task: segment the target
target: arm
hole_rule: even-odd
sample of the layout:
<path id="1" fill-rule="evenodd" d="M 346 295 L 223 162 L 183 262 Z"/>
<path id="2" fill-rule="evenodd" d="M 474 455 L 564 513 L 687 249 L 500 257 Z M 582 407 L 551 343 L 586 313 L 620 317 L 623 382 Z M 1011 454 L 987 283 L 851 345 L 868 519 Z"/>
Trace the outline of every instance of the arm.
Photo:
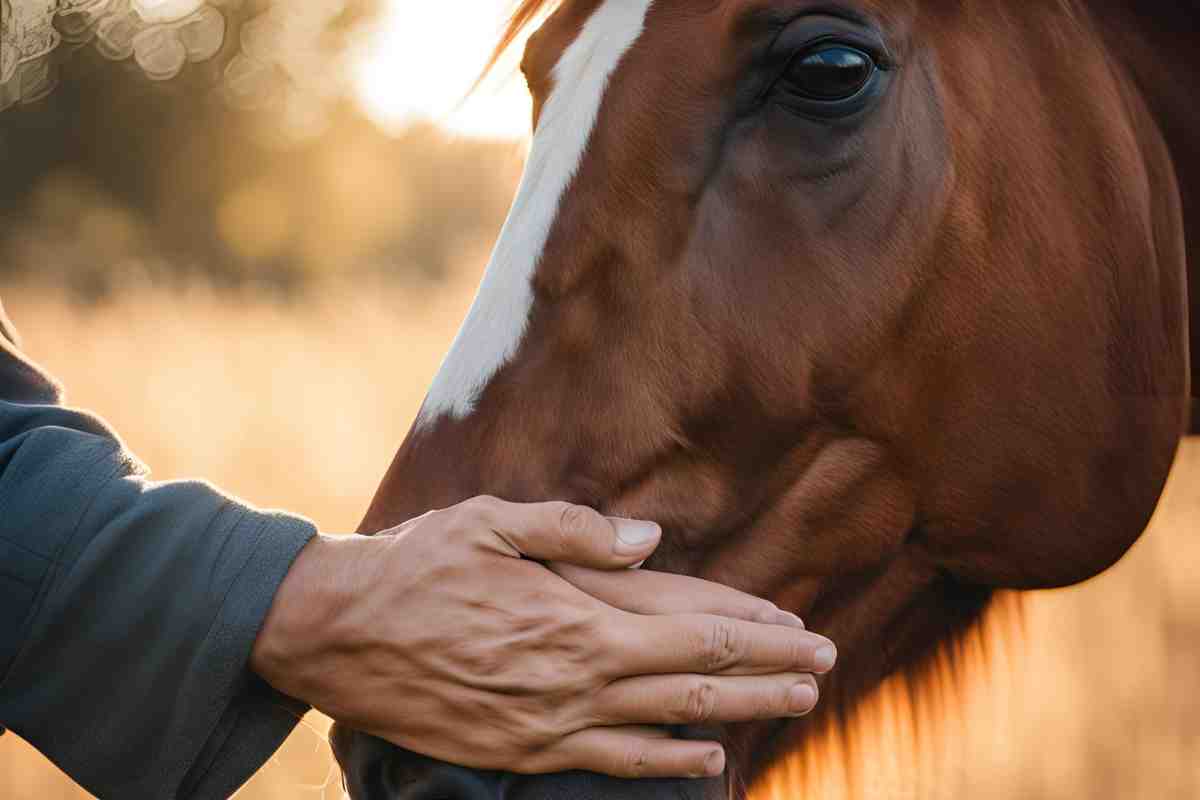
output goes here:
<path id="1" fill-rule="evenodd" d="M 251 509 L 200 483 L 154 484 L 115 436 L 97 418 L 52 404 L 48 381 L 7 347 L 0 351 L 0 724 L 19 733 L 88 790 L 103 797 L 225 797 L 250 776 L 288 734 L 305 708 L 268 687 L 245 667 L 252 644 L 277 588 L 293 559 L 316 532 L 305 520 Z"/>

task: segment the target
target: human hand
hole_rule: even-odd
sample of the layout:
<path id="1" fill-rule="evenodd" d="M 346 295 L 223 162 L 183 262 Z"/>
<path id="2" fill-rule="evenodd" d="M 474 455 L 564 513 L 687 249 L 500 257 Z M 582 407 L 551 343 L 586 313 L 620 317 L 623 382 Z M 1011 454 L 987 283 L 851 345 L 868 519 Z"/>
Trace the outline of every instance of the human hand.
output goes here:
<path id="1" fill-rule="evenodd" d="M 564 503 L 516 504 L 478 497 L 447 510 L 431 512 L 377 537 L 320 537 L 304 549 L 281 586 L 252 653 L 251 667 L 280 691 L 305 701 L 342 723 L 421 754 L 468 767 L 530 773 L 583 769 L 623 777 L 701 777 L 722 773 L 725 753 L 716 742 L 675 740 L 654 725 L 733 722 L 804 715 L 817 703 L 813 673 L 831 669 L 834 651 L 829 640 L 804 630 L 799 619 L 760 599 L 694 578 L 623 569 L 644 560 L 657 546 L 661 533 L 652 523 L 607 519 L 591 509 Z M 552 562 L 561 576 L 537 561 Z"/>

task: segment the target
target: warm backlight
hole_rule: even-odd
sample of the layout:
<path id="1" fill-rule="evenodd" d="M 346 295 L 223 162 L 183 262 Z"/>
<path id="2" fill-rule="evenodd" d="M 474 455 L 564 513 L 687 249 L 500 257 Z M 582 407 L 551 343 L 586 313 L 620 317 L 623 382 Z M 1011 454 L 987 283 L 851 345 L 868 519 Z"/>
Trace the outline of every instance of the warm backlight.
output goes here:
<path id="1" fill-rule="evenodd" d="M 521 42 L 510 52 L 493 75 L 473 93 L 468 94 L 498 38 L 512 5 L 501 0 L 467 0 L 453 3 L 392 0 L 360 52 L 353 69 L 356 92 L 364 108 L 377 122 L 394 129 L 416 121 L 430 120 L 452 131 L 470 136 L 518 138 L 527 135 L 530 123 L 530 100 L 516 65 Z"/>

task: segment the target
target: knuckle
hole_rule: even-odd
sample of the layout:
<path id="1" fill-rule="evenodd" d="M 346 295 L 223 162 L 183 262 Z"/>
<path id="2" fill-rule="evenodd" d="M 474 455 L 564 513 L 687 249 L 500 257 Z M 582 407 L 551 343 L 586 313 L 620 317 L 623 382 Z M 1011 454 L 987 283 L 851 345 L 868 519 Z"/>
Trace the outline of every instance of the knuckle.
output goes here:
<path id="1" fill-rule="evenodd" d="M 499 516 L 502 503 L 498 498 L 488 495 L 481 495 L 465 502 L 465 506 L 476 520 L 482 522 L 488 522 L 493 521 Z"/>
<path id="2" fill-rule="evenodd" d="M 630 643 L 624 629 L 618 622 L 619 618 L 618 614 L 602 612 L 590 617 L 581 628 L 585 644 L 584 649 L 585 658 L 580 668 L 586 680 L 604 683 L 623 676 L 621 666 L 623 661 L 622 656 L 628 650 Z"/>
<path id="3" fill-rule="evenodd" d="M 749 616 L 750 621 L 763 624 L 773 624 L 777 622 L 779 618 L 780 612 L 777 606 L 773 603 L 763 600 L 755 603 Z"/>
<path id="4" fill-rule="evenodd" d="M 564 675 L 561 670 L 557 670 L 552 674 L 546 675 L 541 682 L 541 694 L 560 701 L 583 694 L 589 687 L 581 681 L 580 677 L 576 675 Z"/>
<path id="5" fill-rule="evenodd" d="M 525 722 L 526 728 L 523 735 L 519 741 L 523 748 L 529 751 L 535 751 L 547 745 L 561 737 L 563 731 L 551 719 L 531 718 Z"/>
<path id="6" fill-rule="evenodd" d="M 581 730 L 617 724 L 614 719 L 620 716 L 611 709 L 611 703 L 605 700 L 605 696 L 596 697 L 596 692 L 585 696 L 577 696 L 564 699 L 561 703 L 563 724 L 561 738 Z"/>
<path id="7" fill-rule="evenodd" d="M 585 535 L 590 527 L 591 517 L 595 512 L 585 507 L 567 503 L 561 503 L 558 512 L 558 523 L 559 531 L 566 542 Z"/>
<path id="8" fill-rule="evenodd" d="M 711 720 L 715 713 L 717 698 L 717 687 L 710 681 L 702 679 L 691 681 L 683 693 L 681 706 L 677 711 L 680 722 L 701 723 Z"/>
<path id="9" fill-rule="evenodd" d="M 597 690 L 603 686 L 603 679 L 585 664 L 571 670 L 571 675 L 561 679 L 558 688 L 558 696 L 569 699 L 588 698 Z"/>
<path id="10" fill-rule="evenodd" d="M 762 719 L 772 719 L 784 717 L 790 713 L 789 702 L 791 687 L 787 685 L 780 685 L 764 695 L 759 704 L 758 717 Z"/>
<path id="11" fill-rule="evenodd" d="M 485 526 L 476 508 L 470 500 L 438 513 L 444 525 L 447 532 L 460 536 L 477 533 Z"/>
<path id="12" fill-rule="evenodd" d="M 623 752 L 620 768 L 623 777 L 634 778 L 640 778 L 646 775 L 650 766 L 650 755 L 644 744 L 638 742 L 627 745 Z"/>
<path id="13" fill-rule="evenodd" d="M 717 672 L 727 669 L 737 663 L 740 657 L 739 637 L 733 624 L 724 620 L 715 620 L 708 625 L 700 643 L 700 660 L 707 672 Z"/>
<path id="14" fill-rule="evenodd" d="M 563 732 L 555 712 L 547 713 L 538 708 L 531 707 L 532 703 L 523 705 L 509 711 L 508 728 L 510 740 L 514 746 L 524 752 L 535 752 L 561 737 Z"/>
<path id="15" fill-rule="evenodd" d="M 429 519 L 439 527 L 450 533 L 459 533 L 468 528 L 467 514 L 462 506 L 455 506 L 433 512 Z"/>
<path id="16" fill-rule="evenodd" d="M 814 649 L 805 636 L 795 636 L 795 641 L 788 654 L 793 664 L 806 664 L 811 661 Z"/>

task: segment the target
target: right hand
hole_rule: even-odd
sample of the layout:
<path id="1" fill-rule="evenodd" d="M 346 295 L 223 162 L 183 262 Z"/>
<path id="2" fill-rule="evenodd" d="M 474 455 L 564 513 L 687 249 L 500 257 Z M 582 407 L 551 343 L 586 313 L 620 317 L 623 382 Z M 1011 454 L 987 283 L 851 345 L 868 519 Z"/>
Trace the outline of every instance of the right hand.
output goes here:
<path id="1" fill-rule="evenodd" d="M 804 715 L 814 707 L 818 695 L 812 674 L 832 667 L 832 642 L 806 631 L 799 619 L 760 599 L 699 579 L 626 569 L 651 555 L 662 534 L 653 523 L 608 519 L 590 509 L 565 503 L 517 504 L 478 497 L 447 510 L 431 512 L 377 537 L 319 537 L 303 550 L 279 590 L 252 653 L 251 666 L 278 690 L 307 702 L 342 723 L 418 753 L 471 768 L 536 773 L 581 769 L 623 777 L 697 777 L 721 774 L 726 757 L 718 742 L 674 740 L 657 725 L 734 722 Z M 552 562 L 570 580 L 588 587 L 586 592 L 537 561 Z"/>

